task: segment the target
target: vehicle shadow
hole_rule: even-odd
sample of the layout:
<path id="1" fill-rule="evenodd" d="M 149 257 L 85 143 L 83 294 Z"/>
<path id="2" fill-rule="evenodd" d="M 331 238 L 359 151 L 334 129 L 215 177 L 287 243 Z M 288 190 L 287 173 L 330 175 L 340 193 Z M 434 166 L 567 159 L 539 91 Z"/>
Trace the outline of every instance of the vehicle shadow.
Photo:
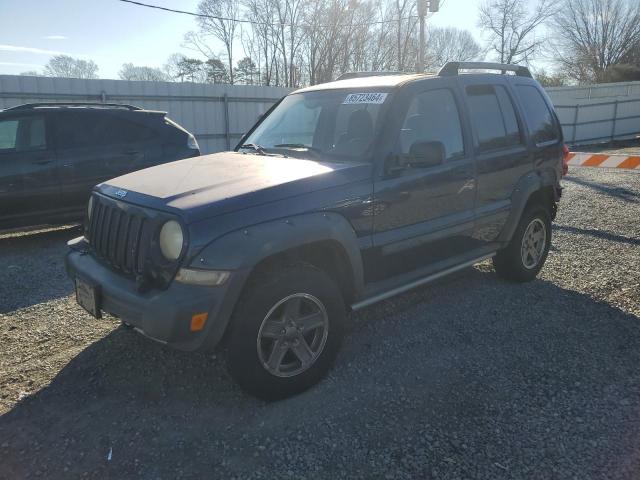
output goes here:
<path id="1" fill-rule="evenodd" d="M 9 312 L 70 294 L 72 290 L 72 284 L 66 276 L 64 265 L 64 255 L 66 251 L 66 241 L 81 235 L 81 228 L 76 225 L 50 229 L 33 231 L 9 233 L 5 232 L 0 234 L 0 314 Z"/>
<path id="2" fill-rule="evenodd" d="M 601 193 L 632 203 L 640 203 L 640 195 L 629 189 L 617 186 L 610 186 L 603 184 L 589 181 L 584 179 L 578 178 L 575 176 L 568 175 L 563 178 L 563 180 L 593 189 Z"/>
<path id="3" fill-rule="evenodd" d="M 640 245 L 640 238 L 634 238 L 608 232 L 603 230 L 593 229 L 588 229 L 570 226 L 568 225 L 560 225 L 554 224 L 553 229 L 580 235 L 587 235 L 618 243 L 623 243 L 636 246 Z"/>
<path id="4" fill-rule="evenodd" d="M 367 430 L 373 421 L 390 438 L 403 438 L 406 432 L 437 439 L 442 452 L 429 458 L 430 466 L 445 472 L 456 462 L 495 463 L 516 469 L 518 460 L 502 457 L 502 432 L 517 428 L 528 446 L 522 453 L 541 479 L 555 476 L 548 465 L 563 465 L 569 458 L 578 471 L 589 471 L 584 459 L 593 458 L 594 466 L 611 458 L 602 458 L 615 450 L 623 459 L 640 439 L 640 426 L 629 419 L 640 405 L 640 400 L 629 392 L 639 389 L 637 367 L 640 361 L 640 319 L 588 296 L 540 279 L 525 285 L 506 284 L 486 267 L 466 270 L 442 282 L 410 292 L 353 315 L 353 325 L 334 370 L 327 380 L 300 396 L 268 405 L 241 392 L 228 376 L 221 359 L 210 354 L 175 352 L 121 327 L 81 351 L 43 389 L 19 402 L 0 419 L 0 439 L 8 439 L 0 450 L 0 477 L 21 478 L 45 472 L 48 478 L 80 477 L 110 478 L 202 477 L 206 471 L 213 477 L 247 476 L 258 469 L 276 473 L 288 454 L 299 455 L 321 447 L 325 437 L 350 450 L 346 464 L 332 458 L 316 459 L 328 479 L 334 469 L 357 468 L 360 449 L 382 453 L 393 447 L 368 442 L 365 437 L 351 448 L 349 436 Z M 395 467 L 401 472 L 415 451 L 399 443 Z M 576 420 L 590 414 L 588 427 L 599 427 L 595 444 Z M 476 454 L 468 459 L 452 438 L 462 438 Z M 514 471 L 496 470 L 494 478 L 513 478 Z M 278 439 L 297 437 L 301 442 L 279 444 Z M 580 452 L 580 456 L 566 455 L 565 444 Z M 106 460 L 111 449 L 114 461 Z M 611 468 L 624 468 L 622 461 Z"/>

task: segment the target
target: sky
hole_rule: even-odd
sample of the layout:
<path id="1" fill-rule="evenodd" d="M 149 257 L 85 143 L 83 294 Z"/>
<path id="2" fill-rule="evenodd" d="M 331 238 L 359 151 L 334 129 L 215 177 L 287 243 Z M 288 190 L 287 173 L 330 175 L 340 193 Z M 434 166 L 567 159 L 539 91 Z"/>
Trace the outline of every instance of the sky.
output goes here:
<path id="1" fill-rule="evenodd" d="M 63 53 L 75 57 L 94 60 L 99 66 L 98 75 L 102 78 L 118 78 L 118 73 L 123 63 L 156 67 L 162 67 L 171 53 L 181 52 L 187 55 L 197 56 L 194 52 L 182 46 L 185 33 L 196 28 L 194 17 L 149 9 L 113 0 L 0 0 L 0 18 L 4 20 L 0 34 L 0 74 L 19 74 L 26 71 L 40 71 L 53 55 Z M 481 41 L 481 33 L 476 25 L 478 7 L 482 0 L 441 0 L 441 10 L 429 17 L 427 24 L 437 26 L 451 26 L 470 30 L 477 41 Z M 146 3 L 195 12 L 199 0 L 146 0 Z M 243 50 L 239 45 L 239 52 L 233 54 L 237 59 Z M 223 48 L 220 44 L 219 51 L 223 57 Z"/>

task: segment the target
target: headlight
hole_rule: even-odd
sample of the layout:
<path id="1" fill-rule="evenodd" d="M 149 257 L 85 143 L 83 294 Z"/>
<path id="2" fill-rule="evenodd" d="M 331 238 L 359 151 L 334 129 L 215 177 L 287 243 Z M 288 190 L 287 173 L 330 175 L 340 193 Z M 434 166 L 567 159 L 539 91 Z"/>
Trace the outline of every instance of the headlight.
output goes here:
<path id="1" fill-rule="evenodd" d="M 87 219 L 91 220 L 91 216 L 93 207 L 93 197 L 92 195 L 89 199 L 87 207 Z"/>
<path id="2" fill-rule="evenodd" d="M 160 232 L 159 240 L 161 252 L 165 257 L 167 259 L 173 261 L 178 259 L 182 251 L 184 238 L 182 227 L 176 220 L 168 220 L 163 226 Z"/>

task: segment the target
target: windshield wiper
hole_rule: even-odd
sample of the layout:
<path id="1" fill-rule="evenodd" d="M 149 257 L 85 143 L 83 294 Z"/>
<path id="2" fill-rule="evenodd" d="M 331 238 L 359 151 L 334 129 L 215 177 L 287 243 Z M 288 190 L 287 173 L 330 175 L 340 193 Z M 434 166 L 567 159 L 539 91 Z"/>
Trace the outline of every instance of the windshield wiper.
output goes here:
<path id="1" fill-rule="evenodd" d="M 247 143 L 242 145 L 238 148 L 249 149 L 251 149 L 257 152 L 261 155 L 267 155 L 267 154 L 263 147 L 257 144 L 251 143 Z"/>
<path id="2" fill-rule="evenodd" d="M 321 153 L 323 152 L 319 149 L 309 145 L 292 143 L 281 143 L 283 144 L 278 144 L 274 145 L 274 148 L 293 148 L 306 149 L 310 151 Z"/>

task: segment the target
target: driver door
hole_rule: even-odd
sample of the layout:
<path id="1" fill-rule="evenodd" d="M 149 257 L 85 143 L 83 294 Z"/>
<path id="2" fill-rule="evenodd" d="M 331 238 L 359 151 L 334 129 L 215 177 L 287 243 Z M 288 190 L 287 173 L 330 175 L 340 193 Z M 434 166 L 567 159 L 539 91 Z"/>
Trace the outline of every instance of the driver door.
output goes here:
<path id="1" fill-rule="evenodd" d="M 463 252 L 471 246 L 474 221 L 474 205 L 476 192 L 475 171 L 472 150 L 465 135 L 466 128 L 462 122 L 456 90 L 446 87 L 417 90 L 410 95 L 396 143 L 395 152 L 386 162 L 382 176 L 375 184 L 374 246 L 380 256 L 380 275 L 387 276 L 413 270 L 422 265 L 451 257 Z M 428 164 L 413 156 L 425 145 L 438 147 L 442 153 L 441 161 Z M 372 280 L 378 279 L 374 271 Z"/>

